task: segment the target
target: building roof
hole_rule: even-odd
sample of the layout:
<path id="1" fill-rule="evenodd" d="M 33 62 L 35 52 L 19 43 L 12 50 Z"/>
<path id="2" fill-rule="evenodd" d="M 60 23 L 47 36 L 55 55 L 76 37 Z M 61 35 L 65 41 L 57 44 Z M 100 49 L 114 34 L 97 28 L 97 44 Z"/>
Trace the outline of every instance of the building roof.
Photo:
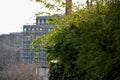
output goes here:
<path id="1" fill-rule="evenodd" d="M 52 18 L 52 16 L 37 16 L 36 19 L 48 19 Z"/>

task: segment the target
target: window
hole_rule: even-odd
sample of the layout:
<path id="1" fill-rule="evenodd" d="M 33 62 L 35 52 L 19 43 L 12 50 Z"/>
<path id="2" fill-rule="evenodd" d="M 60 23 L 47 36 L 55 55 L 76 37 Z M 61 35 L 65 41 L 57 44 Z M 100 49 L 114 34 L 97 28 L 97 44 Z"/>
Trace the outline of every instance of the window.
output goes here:
<path id="1" fill-rule="evenodd" d="M 45 28 L 43 28 L 43 31 L 45 31 Z"/>
<path id="2" fill-rule="evenodd" d="M 32 32 L 33 31 L 36 29 L 32 28 Z"/>
<path id="3" fill-rule="evenodd" d="M 28 28 L 28 32 L 29 31 L 32 29 Z"/>
<path id="4" fill-rule="evenodd" d="M 33 37 L 35 36 L 30 37 L 32 38 L 32 40 L 36 39 Z"/>
<path id="5" fill-rule="evenodd" d="M 38 25 L 40 25 L 41 21 L 39 20 L 37 20 Z"/>
<path id="6" fill-rule="evenodd" d="M 36 28 L 36 31 L 38 31 L 38 28 Z"/>
<path id="7" fill-rule="evenodd" d="M 50 30 L 52 29 L 48 28 L 48 32 L 52 31 Z"/>
<path id="8" fill-rule="evenodd" d="M 28 29 L 24 28 L 23 31 L 26 32 L 27 30 Z"/>
<path id="9" fill-rule="evenodd" d="M 44 20 L 42 18 L 41 20 L 41 24 L 44 24 Z"/>
<path id="10" fill-rule="evenodd" d="M 26 49 L 26 44 L 23 44 L 23 48 Z"/>
<path id="11" fill-rule="evenodd" d="M 27 36 L 27 40 L 30 40 L 31 37 L 29 36 Z"/>
<path id="12" fill-rule="evenodd" d="M 42 31 L 42 28 L 40 28 L 40 31 Z"/>
<path id="13" fill-rule="evenodd" d="M 44 19 L 44 24 L 46 24 L 46 19 Z"/>
<path id="14" fill-rule="evenodd" d="M 24 41 L 27 41 L 27 36 L 24 36 Z"/>

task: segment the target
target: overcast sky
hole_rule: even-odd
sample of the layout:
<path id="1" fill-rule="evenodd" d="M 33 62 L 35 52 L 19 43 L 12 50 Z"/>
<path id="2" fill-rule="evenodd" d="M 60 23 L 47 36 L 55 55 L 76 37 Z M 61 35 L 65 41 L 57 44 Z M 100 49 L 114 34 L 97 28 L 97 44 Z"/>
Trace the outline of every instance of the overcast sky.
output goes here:
<path id="1" fill-rule="evenodd" d="M 23 25 L 33 23 L 36 21 L 32 19 L 35 19 L 35 13 L 39 12 L 40 10 L 40 4 L 37 3 L 30 0 L 0 0 L 0 34 L 6 34 L 14 32 L 21 32 L 22 30 Z M 77 0 L 72 0 L 75 1 Z M 80 0 L 83 1 L 85 0 Z"/>

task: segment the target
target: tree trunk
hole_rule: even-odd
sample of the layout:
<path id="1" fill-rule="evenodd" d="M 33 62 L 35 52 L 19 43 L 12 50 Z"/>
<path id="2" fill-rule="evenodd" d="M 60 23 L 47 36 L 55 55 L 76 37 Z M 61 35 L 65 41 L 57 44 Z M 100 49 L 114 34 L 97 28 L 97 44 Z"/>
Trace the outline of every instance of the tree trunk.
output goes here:
<path id="1" fill-rule="evenodd" d="M 72 0 L 66 0 L 66 5 L 65 14 L 66 16 L 71 14 L 72 8 Z"/>

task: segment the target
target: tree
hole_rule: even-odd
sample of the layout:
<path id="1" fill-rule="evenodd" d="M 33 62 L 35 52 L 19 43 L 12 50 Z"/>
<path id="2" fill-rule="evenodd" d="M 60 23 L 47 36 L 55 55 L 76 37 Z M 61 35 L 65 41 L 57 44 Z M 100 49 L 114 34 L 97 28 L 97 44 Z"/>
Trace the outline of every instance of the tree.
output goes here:
<path id="1" fill-rule="evenodd" d="M 36 76 L 34 68 L 36 66 L 29 64 L 28 64 L 17 62 L 14 60 L 13 56 L 16 52 L 16 50 L 12 49 L 4 51 L 4 53 L 0 53 L 0 80 L 34 80 L 34 79 L 38 80 L 40 78 L 37 74 Z"/>
<path id="2" fill-rule="evenodd" d="M 119 23 L 120 18 L 119 13 L 120 15 L 120 1 L 118 0 L 111 0 L 103 2 L 103 0 L 97 1 L 99 0 L 94 1 L 94 5 L 92 1 L 92 7 L 91 5 L 88 9 L 87 7 L 76 11 L 71 14 L 71 17 L 66 17 L 61 20 L 60 23 L 64 23 L 67 19 L 67 23 L 59 25 L 59 27 L 55 28 L 50 34 L 40 37 L 33 42 L 33 44 L 39 44 L 39 41 L 43 40 L 44 45 L 41 47 L 43 47 L 48 50 L 48 60 L 56 59 L 60 62 L 58 64 L 63 66 L 62 67 L 61 72 L 63 69 L 63 75 L 59 75 L 61 76 L 62 76 L 61 80 L 79 80 L 81 77 L 81 80 L 90 80 L 88 79 L 97 80 L 99 79 L 104 80 L 119 80 L 120 76 L 120 70 L 118 66 L 120 66 L 120 55 L 119 57 L 120 48 L 119 43 L 120 45 L 120 39 L 119 34 L 120 30 L 119 25 L 120 27 L 120 21 Z M 55 76 L 57 73 L 59 74 L 59 70 L 58 67 L 59 67 L 56 63 L 55 67 L 52 71 L 56 74 L 52 77 L 59 80 L 59 78 Z M 80 76 L 76 76 L 77 70 Z M 55 72 L 54 72 L 57 68 L 58 72 Z M 71 75 L 75 75 L 71 77 L 70 78 Z M 90 4 L 91 2 L 87 3 Z"/>
<path id="3" fill-rule="evenodd" d="M 65 15 L 70 15 L 72 11 L 72 3 L 73 5 L 72 0 L 53 0 L 52 3 L 48 0 L 49 1 L 43 0 L 35 0 L 35 1 L 40 3 L 44 5 L 46 7 L 43 7 L 48 9 L 49 10 L 46 12 L 39 12 L 38 15 L 42 13 L 42 14 L 45 13 L 50 14 L 48 11 L 51 10 L 52 10 L 58 14 L 60 15 L 59 12 L 62 11 L 64 12 L 63 9 L 64 11 L 64 7 L 65 9 Z"/>

